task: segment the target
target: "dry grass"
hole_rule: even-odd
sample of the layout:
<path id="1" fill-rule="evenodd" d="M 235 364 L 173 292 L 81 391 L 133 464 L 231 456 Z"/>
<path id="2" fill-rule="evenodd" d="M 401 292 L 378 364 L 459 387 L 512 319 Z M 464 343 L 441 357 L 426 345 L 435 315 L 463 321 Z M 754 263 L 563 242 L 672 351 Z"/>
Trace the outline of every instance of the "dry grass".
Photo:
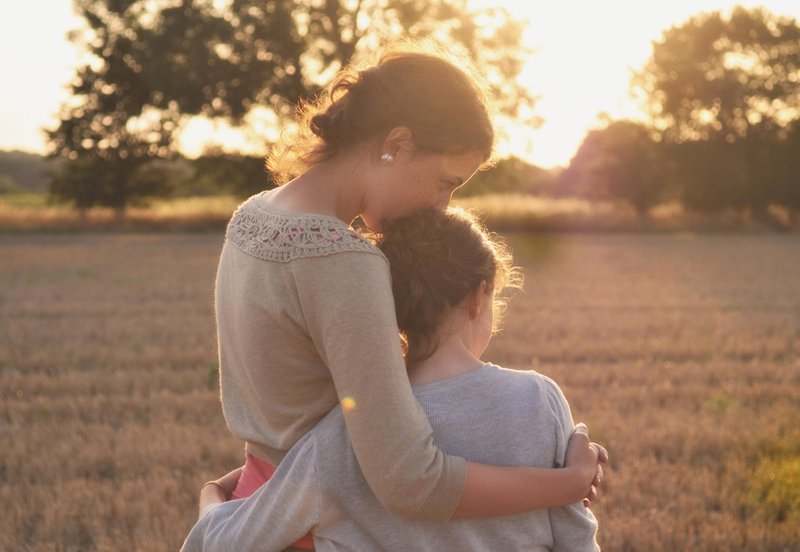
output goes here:
<path id="1" fill-rule="evenodd" d="M 123 219 L 119 218 L 111 208 L 91 208 L 82 213 L 63 205 L 49 205 L 44 194 L 23 194 L 19 196 L 0 196 L 0 232 L 119 230 L 158 230 L 217 230 L 224 227 L 241 199 L 231 196 L 192 197 L 155 201 L 148 206 L 128 208 Z"/>
<path id="2" fill-rule="evenodd" d="M 534 368 L 557 379 L 570 399 L 576 419 L 587 421 L 595 439 L 607 445 L 613 457 L 597 512 L 606 551 L 789 551 L 800 543 L 800 407 L 800 239 L 793 235 L 608 235 L 514 236 L 511 242 L 526 273 L 526 291 L 513 297 L 504 332 L 493 341 L 486 359 L 515 368 Z M 235 466 L 241 459 L 241 447 L 225 430 L 217 397 L 212 288 L 221 235 L 167 235 L 0 235 L 0 545 L 0 550 L 176 550 L 195 517 L 197 489 L 202 482 Z"/>
<path id="3" fill-rule="evenodd" d="M 664 232 L 687 231 L 717 232 L 740 231 L 758 232 L 769 231 L 800 231 L 800 220 L 793 221 L 789 212 L 778 206 L 770 206 L 767 215 L 758 218 L 748 211 L 724 210 L 713 215 L 687 211 L 677 202 L 664 203 L 653 208 L 647 217 L 640 217 L 628 203 L 616 201 L 592 201 L 575 198 L 551 198 L 520 194 L 489 194 L 455 200 L 460 205 L 484 214 L 488 224 L 498 231 L 516 232 L 567 231 L 612 232 Z"/>
<path id="4" fill-rule="evenodd" d="M 648 218 L 640 218 L 629 205 L 619 202 L 593 201 L 571 198 L 550 198 L 519 194 L 492 194 L 456 199 L 455 203 L 483 214 L 491 227 L 499 231 L 514 232 L 547 231 L 642 232 L 707 231 L 748 231 L 752 232 L 800 230 L 800 219 L 793 221 L 785 209 L 773 206 L 766 218 L 759 219 L 746 212 L 729 211 L 711 215 L 687 212 L 679 204 L 669 203 L 655 207 Z M 130 207 L 121 220 L 109 208 L 91 208 L 82 213 L 65 206 L 48 205 L 46 194 L 0 195 L 0 232 L 11 233 L 38 231 L 90 231 L 94 230 L 151 231 L 217 231 L 222 229 L 241 199 L 227 195 L 156 200 L 146 207 Z"/>

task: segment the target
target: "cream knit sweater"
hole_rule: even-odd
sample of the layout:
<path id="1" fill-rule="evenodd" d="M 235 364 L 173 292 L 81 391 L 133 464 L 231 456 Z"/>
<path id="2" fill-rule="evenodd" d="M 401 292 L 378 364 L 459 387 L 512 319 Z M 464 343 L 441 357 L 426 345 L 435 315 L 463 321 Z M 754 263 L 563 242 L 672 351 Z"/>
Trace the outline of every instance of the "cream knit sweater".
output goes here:
<path id="1" fill-rule="evenodd" d="M 234 214 L 228 227 L 216 279 L 216 309 L 220 362 L 221 400 L 226 421 L 232 433 L 246 442 L 248 452 L 277 465 L 292 446 L 345 398 L 349 411 L 344 419 L 358 463 L 373 493 L 388 510 L 410 519 L 449 520 L 462 494 L 466 478 L 466 462 L 461 458 L 445 455 L 433 445 L 431 427 L 423 409 L 413 396 L 402 357 L 394 310 L 388 261 L 376 247 L 335 217 L 279 211 L 267 204 L 260 193 L 244 202 Z"/>

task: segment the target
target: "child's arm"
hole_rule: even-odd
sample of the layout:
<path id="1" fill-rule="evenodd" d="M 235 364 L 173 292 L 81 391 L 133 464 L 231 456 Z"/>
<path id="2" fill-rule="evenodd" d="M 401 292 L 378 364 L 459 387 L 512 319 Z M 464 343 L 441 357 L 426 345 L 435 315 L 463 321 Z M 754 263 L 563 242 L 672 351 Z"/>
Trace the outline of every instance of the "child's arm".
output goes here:
<path id="1" fill-rule="evenodd" d="M 590 509 L 579 503 L 575 503 L 567 506 L 548 509 L 553 535 L 553 544 L 552 552 L 598 552 L 600 548 L 596 540 L 598 525 L 597 521 Z"/>
<path id="2" fill-rule="evenodd" d="M 222 486 L 208 485 L 201 492 L 201 516 L 185 540 L 181 552 L 221 552 L 233 550 L 282 550 L 290 546 L 308 533 L 317 525 L 319 517 L 319 490 L 315 471 L 316 453 L 312 436 L 309 434 L 295 445 L 281 463 L 272 478 L 250 497 L 226 502 L 225 481 L 231 474 L 220 479 Z"/>
<path id="3" fill-rule="evenodd" d="M 598 527 L 597 521 L 590 509 L 578 502 L 562 507 L 549 509 L 549 513 L 554 543 L 553 552 L 592 552 L 599 551 L 599 547 L 596 541 L 596 535 Z M 555 415 L 557 424 L 557 443 L 555 459 L 557 465 L 562 463 L 566 454 L 567 444 L 573 434 L 573 420 L 569 406 L 562 392 L 554 382 L 547 380 L 550 403 Z"/>

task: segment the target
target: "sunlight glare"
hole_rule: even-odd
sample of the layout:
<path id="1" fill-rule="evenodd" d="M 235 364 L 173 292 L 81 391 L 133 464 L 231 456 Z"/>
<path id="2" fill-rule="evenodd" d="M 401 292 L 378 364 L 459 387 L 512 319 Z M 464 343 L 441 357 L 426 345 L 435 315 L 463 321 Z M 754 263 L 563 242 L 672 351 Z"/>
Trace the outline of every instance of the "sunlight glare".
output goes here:
<path id="1" fill-rule="evenodd" d="M 521 73 L 520 80 L 538 100 L 533 115 L 544 121 L 539 128 L 505 128 L 506 139 L 499 144 L 499 156 L 515 155 L 546 168 L 568 164 L 588 130 L 602 126 L 607 118 L 643 118 L 642 110 L 629 91 L 631 72 L 640 69 L 650 55 L 652 41 L 659 39 L 666 28 L 683 22 L 699 12 L 718 10 L 728 12 L 737 4 L 750 8 L 761 6 L 777 14 L 800 18 L 800 0 L 677 0 L 656 3 L 627 0 L 539 2 L 524 0 L 469 0 L 470 8 L 502 7 L 508 9 L 516 20 L 528 20 L 523 42 L 532 52 Z M 41 153 L 45 151 L 45 137 L 41 127 L 54 125 L 59 106 L 69 101 L 66 84 L 72 79 L 76 65 L 92 61 L 66 41 L 67 31 L 81 28 L 82 22 L 72 13 L 69 0 L 57 0 L 43 19 L 37 10 L 39 3 L 22 2 L 8 3 L 0 20 L 0 47 L 6 52 L 21 52 L 25 55 L 3 55 L 0 70 L 25 86 L 5 86 L 0 94 L 0 148 L 20 148 Z M 262 114 L 247 118 L 258 130 L 238 130 L 223 122 L 199 119 L 188 122 L 179 140 L 183 151 L 190 156 L 198 155 L 207 145 L 224 144 L 226 148 L 261 154 L 264 150 L 264 132 L 271 141 L 278 136 L 269 119 Z M 727 63 L 742 64 L 749 61 L 732 55 Z M 216 8 L 224 8 L 231 0 L 212 0 Z"/>

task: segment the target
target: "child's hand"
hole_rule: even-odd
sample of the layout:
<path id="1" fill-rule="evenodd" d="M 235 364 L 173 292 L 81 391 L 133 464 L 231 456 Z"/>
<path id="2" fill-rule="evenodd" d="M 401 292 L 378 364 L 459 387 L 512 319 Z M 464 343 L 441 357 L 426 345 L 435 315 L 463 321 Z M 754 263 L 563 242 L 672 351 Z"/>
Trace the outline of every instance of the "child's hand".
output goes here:
<path id="1" fill-rule="evenodd" d="M 216 480 L 216 483 L 220 485 L 224 490 L 226 494 L 226 500 L 229 500 L 232 494 L 235 489 L 244 467 L 239 467 L 220 478 Z"/>
<path id="2" fill-rule="evenodd" d="M 243 467 L 239 467 L 218 479 L 210 481 L 203 486 L 200 493 L 199 508 L 201 514 L 210 505 L 224 502 L 229 500 L 240 478 Z"/>
<path id="3" fill-rule="evenodd" d="M 587 426 L 582 423 L 577 424 L 568 444 L 564 466 L 578 469 L 585 477 L 587 492 L 582 502 L 588 507 L 597 496 L 597 489 L 601 484 L 603 476 L 602 464 L 608 463 L 608 454 L 605 448 L 598 444 L 590 441 Z"/>

